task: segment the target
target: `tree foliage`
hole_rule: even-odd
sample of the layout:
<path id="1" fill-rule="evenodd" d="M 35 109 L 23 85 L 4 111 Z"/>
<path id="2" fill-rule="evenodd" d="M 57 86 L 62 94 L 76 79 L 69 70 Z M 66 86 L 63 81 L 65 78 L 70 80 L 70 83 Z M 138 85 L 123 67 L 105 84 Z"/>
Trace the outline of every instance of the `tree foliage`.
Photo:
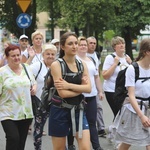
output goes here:
<path id="1" fill-rule="evenodd" d="M 145 28 L 145 25 L 149 24 L 150 20 L 150 13 L 149 9 L 150 1 L 148 0 L 139 0 L 135 1 L 127 0 L 114 0 L 116 1 L 110 0 L 81 0 L 83 1 L 77 0 L 59 0 L 56 4 L 60 9 L 59 8 L 60 14 L 60 16 L 56 17 L 57 19 L 56 21 L 58 26 L 63 29 L 71 29 L 71 30 L 76 32 L 77 35 L 80 35 L 80 31 L 82 31 L 83 35 L 88 36 L 94 35 L 97 39 L 99 39 L 103 38 L 103 33 L 107 30 L 114 30 L 116 34 L 121 36 L 125 38 L 126 44 L 127 54 L 129 54 L 131 58 L 133 58 L 132 53 L 132 47 L 131 43 L 134 38 L 138 35 L 139 35 L 140 30 Z M 47 1 L 49 0 L 45 0 L 43 1 Z M 55 3 L 53 3 L 54 5 L 55 7 Z M 43 7 L 40 8 L 44 8 L 44 5 Z"/>
<path id="2" fill-rule="evenodd" d="M 60 6 L 58 5 L 58 1 L 60 0 L 54 0 L 56 1 L 52 0 L 46 0 L 40 1 L 42 0 L 37 0 L 37 7 L 38 5 L 37 10 L 37 12 L 40 12 L 45 11 L 49 13 L 49 20 L 46 25 L 46 28 L 47 26 L 49 30 L 50 29 L 52 34 L 52 38 L 54 38 L 54 28 L 58 26 L 59 26 L 58 23 L 58 19 L 61 18 Z"/>
<path id="3" fill-rule="evenodd" d="M 46 11 L 49 13 L 49 20 L 47 24 L 48 28 L 52 31 L 52 38 L 54 35 L 53 31 L 55 27 L 59 27 L 65 31 L 69 29 L 73 31 L 78 35 L 82 32 L 84 36 L 88 37 L 89 36 L 94 36 L 98 39 L 103 39 L 103 33 L 107 30 L 113 30 L 118 35 L 120 35 L 125 38 L 126 43 L 127 53 L 132 57 L 132 52 L 131 41 L 139 34 L 140 30 L 145 28 L 145 25 L 149 25 L 150 19 L 150 10 L 149 12 L 150 0 L 137 0 L 135 1 L 127 0 L 72 0 L 32 0 L 32 3 L 26 12 L 33 17 L 32 24 L 26 31 L 29 36 L 35 28 L 36 20 L 36 2 L 37 4 L 37 12 Z M 16 0 L 1 0 L 0 5 L 0 21 L 5 23 L 6 28 L 17 35 L 22 34 L 22 29 L 19 29 L 16 24 L 16 18 L 21 11 L 17 4 L 16 5 Z"/>
<path id="4" fill-rule="evenodd" d="M 104 31 L 103 35 L 104 41 L 103 45 L 104 44 L 103 46 L 107 49 L 111 47 L 111 40 L 115 35 L 114 31 L 112 30 L 106 30 L 108 31 Z"/>
<path id="5" fill-rule="evenodd" d="M 63 28 L 71 28 L 72 30 L 77 29 L 77 31 L 81 30 L 85 36 L 89 36 L 91 35 L 98 36 L 98 34 L 101 34 L 102 36 L 102 32 L 107 28 L 107 24 L 109 20 L 114 14 L 114 5 L 118 4 L 117 3 L 117 1 L 113 2 L 112 0 L 83 0 L 81 1 L 77 0 L 71 1 L 73 0 L 61 0 L 60 2 L 59 0 L 60 7 L 61 5 L 62 19 L 60 20 L 60 24 L 61 24 Z M 78 33 L 77 33 L 78 35 L 80 34 Z"/>
<path id="6" fill-rule="evenodd" d="M 111 20 L 112 24 L 114 25 L 113 28 L 114 29 L 120 32 L 120 33 L 125 39 L 126 43 L 126 47 L 127 55 L 128 53 L 133 60 L 132 49 L 132 44 L 131 46 L 132 41 L 136 36 L 140 34 L 140 30 L 146 28 L 144 27 L 150 23 L 150 13 L 149 9 L 150 5 L 150 1 L 148 0 L 139 0 L 135 1 L 127 0 L 120 0 L 120 4 L 115 8 L 115 14 L 116 12 L 115 19 L 113 20 Z"/>
<path id="7" fill-rule="evenodd" d="M 1 0 L 3 1 L 3 5 L 0 5 L 1 11 L 2 11 L 0 19 L 0 22 L 2 22 L 2 25 L 12 33 L 18 37 L 22 34 L 23 34 L 23 29 L 19 28 L 16 23 L 16 19 L 18 16 L 18 15 L 22 13 L 21 9 L 17 3 L 17 1 L 15 0 Z M 36 26 L 36 0 L 32 0 L 32 2 L 31 4 L 28 8 L 26 13 L 32 16 L 32 22 L 30 27 L 26 29 L 25 28 L 25 32 L 30 38 L 31 33 L 35 30 Z"/>

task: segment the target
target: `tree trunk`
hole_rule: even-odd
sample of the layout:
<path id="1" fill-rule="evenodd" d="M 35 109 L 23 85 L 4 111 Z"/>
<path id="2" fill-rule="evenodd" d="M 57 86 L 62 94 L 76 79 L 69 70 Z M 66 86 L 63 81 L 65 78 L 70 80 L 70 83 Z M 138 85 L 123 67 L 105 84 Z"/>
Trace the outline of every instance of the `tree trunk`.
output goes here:
<path id="1" fill-rule="evenodd" d="M 78 27 L 74 27 L 75 34 L 78 36 L 79 36 L 79 28 Z"/>
<path id="2" fill-rule="evenodd" d="M 128 54 L 133 61 L 132 45 L 132 41 L 131 34 L 131 28 L 129 27 L 125 27 L 122 33 L 123 38 L 124 37 L 126 45 L 126 54 Z"/>
<path id="3" fill-rule="evenodd" d="M 49 1 L 50 11 L 49 10 L 50 14 L 50 20 L 51 18 L 50 22 L 51 36 L 53 40 L 54 37 L 54 25 L 55 27 L 54 22 L 54 18 L 55 20 L 54 15 L 54 5 L 53 0 L 51 1 Z"/>

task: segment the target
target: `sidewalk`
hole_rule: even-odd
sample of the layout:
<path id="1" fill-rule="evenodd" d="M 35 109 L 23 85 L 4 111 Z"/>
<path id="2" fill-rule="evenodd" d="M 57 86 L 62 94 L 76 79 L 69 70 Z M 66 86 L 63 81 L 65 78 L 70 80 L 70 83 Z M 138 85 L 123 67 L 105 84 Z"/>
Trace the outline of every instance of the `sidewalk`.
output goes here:
<path id="1" fill-rule="evenodd" d="M 106 127 L 108 127 L 111 123 L 113 116 L 113 115 L 105 99 L 102 103 L 104 112 L 104 119 Z M 50 150 L 54 149 L 52 147 L 51 136 L 50 138 L 47 134 L 46 136 L 43 136 L 42 150 Z M 105 149 L 103 150 L 113 150 L 113 144 L 109 142 L 106 138 L 99 138 L 101 146 Z M 5 150 L 5 137 L 4 132 L 0 123 L 0 150 Z M 32 134 L 27 136 L 26 146 L 25 150 L 34 150 L 33 142 L 33 138 Z M 131 147 L 130 150 L 145 150 L 145 147 Z M 47 132 L 45 133 L 48 133 L 48 121 L 45 126 L 45 129 L 43 129 Z M 75 145 L 77 145 L 76 143 L 75 141 Z"/>

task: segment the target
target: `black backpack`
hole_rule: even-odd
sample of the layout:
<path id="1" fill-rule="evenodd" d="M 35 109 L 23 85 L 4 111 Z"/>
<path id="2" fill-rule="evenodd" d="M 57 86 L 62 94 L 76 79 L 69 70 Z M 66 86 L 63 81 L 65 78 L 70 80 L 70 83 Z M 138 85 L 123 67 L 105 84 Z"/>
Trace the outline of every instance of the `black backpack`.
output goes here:
<path id="1" fill-rule="evenodd" d="M 47 110 L 45 111 L 49 111 L 49 107 L 51 103 L 51 99 L 54 94 L 56 90 L 56 87 L 55 89 L 53 79 L 51 73 L 51 71 L 50 68 L 45 76 L 44 82 L 44 86 L 42 90 L 41 99 L 41 100 L 43 104 L 43 107 Z M 74 76 L 78 74 L 83 73 L 84 68 L 82 63 L 81 61 L 76 59 L 76 64 L 78 69 L 78 73 L 67 73 L 67 65 L 65 61 L 61 58 L 59 58 L 57 59 L 60 64 L 61 68 L 62 76 L 63 80 L 66 76 Z"/>
<path id="2" fill-rule="evenodd" d="M 120 110 L 122 106 L 124 101 L 127 96 L 128 91 L 127 90 L 125 86 L 125 75 L 127 68 L 124 68 L 126 69 L 120 71 L 117 76 L 115 84 L 115 89 L 114 98 L 114 102 L 116 106 L 118 111 Z M 139 68 L 138 63 L 134 62 L 132 64 L 135 70 L 135 83 L 139 78 Z"/>

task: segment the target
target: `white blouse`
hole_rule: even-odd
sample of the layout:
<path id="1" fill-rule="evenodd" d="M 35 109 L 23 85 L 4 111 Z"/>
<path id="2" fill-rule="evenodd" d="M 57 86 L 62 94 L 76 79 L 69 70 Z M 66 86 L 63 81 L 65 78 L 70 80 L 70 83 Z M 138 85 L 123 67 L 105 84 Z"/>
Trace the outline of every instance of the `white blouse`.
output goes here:
<path id="1" fill-rule="evenodd" d="M 32 81 L 32 85 L 36 83 L 33 75 L 28 65 L 26 63 L 26 68 L 30 77 L 31 78 L 31 82 L 30 82 L 23 68 L 20 75 L 18 75 L 12 71 L 8 65 L 6 65 L 0 68 L 0 121 L 8 119 L 13 120 L 20 120 L 24 119 L 33 118 L 32 106 L 31 99 L 30 89 L 31 83 Z"/>

